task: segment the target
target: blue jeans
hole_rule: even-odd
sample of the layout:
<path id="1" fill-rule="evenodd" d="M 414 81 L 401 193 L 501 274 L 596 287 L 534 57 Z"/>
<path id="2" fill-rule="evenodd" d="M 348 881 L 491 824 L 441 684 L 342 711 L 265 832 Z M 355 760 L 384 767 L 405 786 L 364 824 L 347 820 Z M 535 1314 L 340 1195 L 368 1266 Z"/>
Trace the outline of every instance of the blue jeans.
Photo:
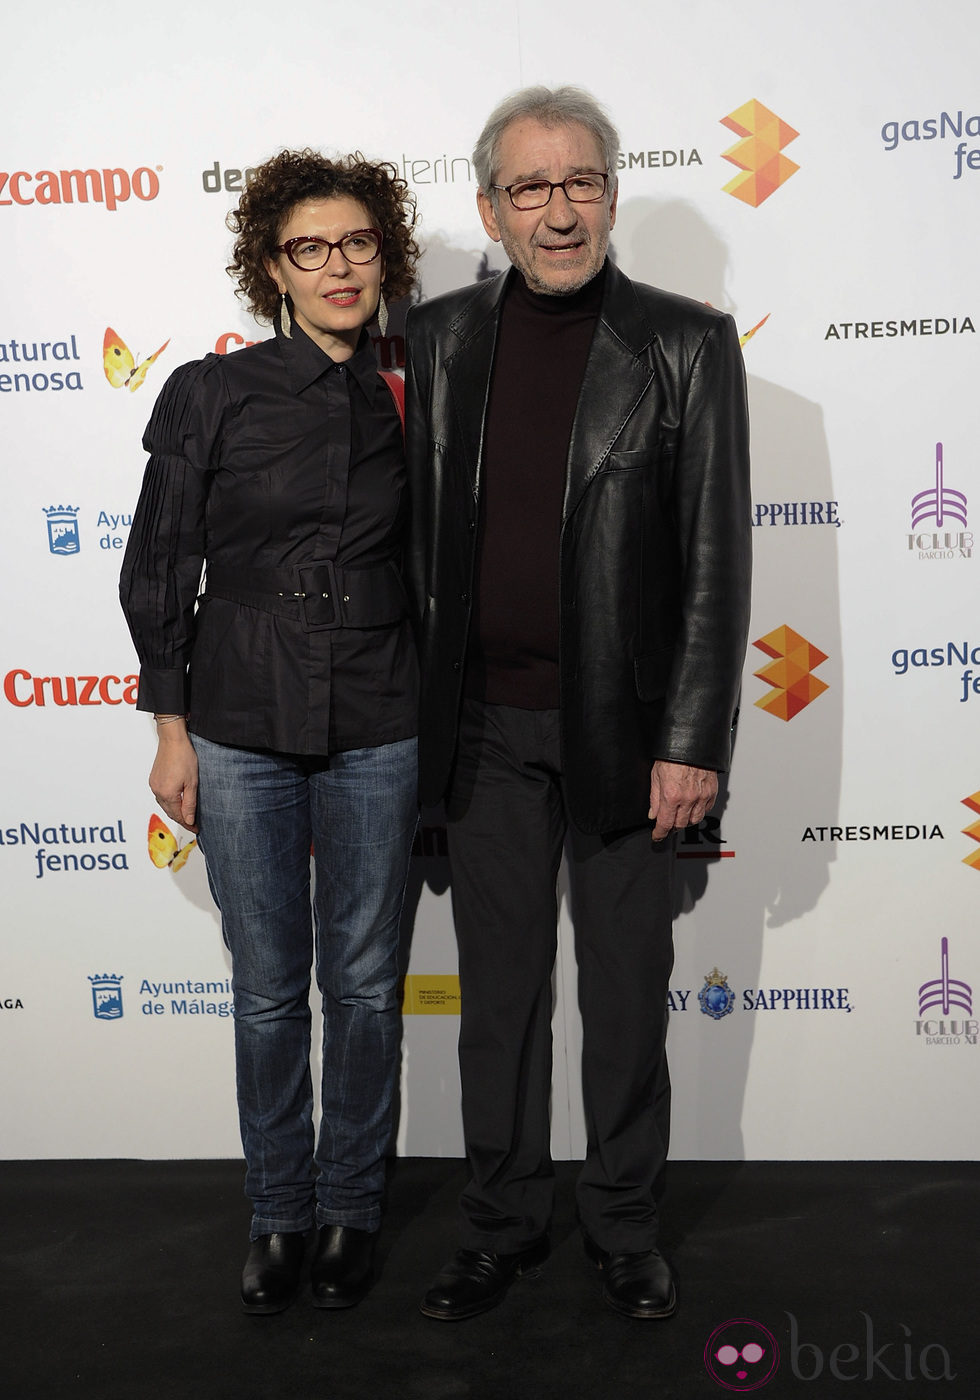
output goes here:
<path id="1" fill-rule="evenodd" d="M 417 816 L 415 739 L 316 758 L 234 748 L 192 736 L 200 768 L 199 839 L 232 960 L 238 1105 L 247 1172 L 246 1191 L 254 1206 L 250 1238 L 335 1223 L 372 1231 L 378 1227 L 400 1040 L 397 956 L 401 907 Z M 321 1127 L 314 1145 L 310 1006 L 311 962 L 323 1001 Z M 316 878 L 311 893 L 311 845 Z"/>

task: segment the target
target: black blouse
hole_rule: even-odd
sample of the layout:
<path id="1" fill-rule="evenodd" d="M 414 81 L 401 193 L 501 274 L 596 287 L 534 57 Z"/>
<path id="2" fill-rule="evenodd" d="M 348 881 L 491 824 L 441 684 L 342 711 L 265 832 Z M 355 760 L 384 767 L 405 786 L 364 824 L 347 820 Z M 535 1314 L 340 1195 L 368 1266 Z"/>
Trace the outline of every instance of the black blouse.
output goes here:
<path id="1" fill-rule="evenodd" d="M 276 326 L 276 338 L 224 356 L 212 355 L 175 370 L 159 395 L 142 443 L 150 455 L 123 565 L 119 593 L 141 665 L 138 708 L 161 713 L 188 713 L 190 731 L 219 743 L 309 755 L 381 745 L 416 733 L 417 671 L 413 634 L 401 599 L 400 568 L 407 507 L 401 424 L 365 333 L 353 358 L 336 364 L 294 323 L 290 340 Z M 327 569 L 355 594 L 350 616 L 337 598 L 312 607 L 311 579 L 320 591 Z M 356 610 L 356 581 L 388 578 L 387 606 Z M 214 585 L 199 596 L 204 561 Z"/>

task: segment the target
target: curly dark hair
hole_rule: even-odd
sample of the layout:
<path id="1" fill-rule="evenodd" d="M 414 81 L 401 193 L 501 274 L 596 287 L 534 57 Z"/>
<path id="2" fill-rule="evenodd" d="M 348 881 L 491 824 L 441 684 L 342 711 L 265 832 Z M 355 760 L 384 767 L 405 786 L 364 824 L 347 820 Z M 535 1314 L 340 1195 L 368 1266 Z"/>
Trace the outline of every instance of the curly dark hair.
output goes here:
<path id="1" fill-rule="evenodd" d="M 238 208 L 227 216 L 227 225 L 236 236 L 232 261 L 225 270 L 237 281 L 237 292 L 258 321 L 271 322 L 280 304 L 280 293 L 265 267 L 265 258 L 275 259 L 281 232 L 296 204 L 337 196 L 355 199 L 369 211 L 373 223 L 383 231 L 385 273 L 382 289 L 391 300 L 405 296 L 413 286 L 419 250 L 413 236 L 416 220 L 415 199 L 392 163 L 367 161 L 359 151 L 334 161 L 308 148 L 299 151 L 283 150 L 256 168 L 240 198 Z"/>

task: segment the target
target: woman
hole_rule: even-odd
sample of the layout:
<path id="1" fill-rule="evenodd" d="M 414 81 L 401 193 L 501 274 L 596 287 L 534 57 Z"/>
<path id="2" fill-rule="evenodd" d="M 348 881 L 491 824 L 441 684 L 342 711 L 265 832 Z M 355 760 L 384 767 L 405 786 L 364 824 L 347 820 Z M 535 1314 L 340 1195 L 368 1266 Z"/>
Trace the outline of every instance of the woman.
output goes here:
<path id="1" fill-rule="evenodd" d="M 311 1268 L 315 1305 L 341 1308 L 358 1303 L 371 1284 L 398 1054 L 397 951 L 399 916 L 416 820 L 416 659 L 400 569 L 406 506 L 401 425 L 392 387 L 379 375 L 366 325 L 387 320 L 384 296 L 403 297 L 412 286 L 416 256 L 411 197 L 393 167 L 352 156 L 335 162 L 308 150 L 283 152 L 258 168 L 228 223 L 237 236 L 230 272 L 256 319 L 274 322 L 275 339 L 185 365 L 164 386 L 143 439 L 150 457 L 124 563 L 120 594 L 141 664 L 138 708 L 154 712 L 159 744 L 149 783 L 165 814 L 198 835 L 233 965 L 237 1090 L 252 1221 L 241 1295 L 247 1313 L 273 1313 L 287 1307 L 299 1287 L 308 1232 L 318 1227 Z M 309 1001 L 311 960 L 323 1001 L 322 1122 L 314 1143 Z"/>

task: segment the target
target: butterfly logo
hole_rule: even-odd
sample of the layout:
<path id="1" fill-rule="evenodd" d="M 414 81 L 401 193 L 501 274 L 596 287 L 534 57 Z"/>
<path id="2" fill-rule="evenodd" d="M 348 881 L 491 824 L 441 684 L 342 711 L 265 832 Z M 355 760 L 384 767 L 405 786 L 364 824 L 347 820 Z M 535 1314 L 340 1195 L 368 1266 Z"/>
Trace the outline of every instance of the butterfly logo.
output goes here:
<path id="1" fill-rule="evenodd" d="M 765 325 L 771 313 L 767 313 L 758 323 L 749 330 L 739 336 L 740 347 L 744 348 L 748 341 L 752 339 L 757 332 Z M 710 308 L 714 309 L 711 302 L 706 301 L 704 304 Z"/>
<path id="2" fill-rule="evenodd" d="M 746 332 L 740 335 L 740 346 L 744 348 L 746 344 L 761 328 L 769 318 L 770 313 L 767 313 L 756 325 Z"/>
<path id="3" fill-rule="evenodd" d="M 169 339 L 153 354 L 138 364 L 129 348 L 111 327 L 106 327 L 103 346 L 103 360 L 105 376 L 112 387 L 128 387 L 132 393 L 143 384 L 149 368 L 168 346 Z"/>
<path id="4" fill-rule="evenodd" d="M 149 818 L 147 841 L 149 856 L 154 865 L 161 869 L 169 867 L 176 873 L 184 866 L 197 843 L 196 838 L 182 847 L 170 829 L 162 819 L 154 813 Z"/>

